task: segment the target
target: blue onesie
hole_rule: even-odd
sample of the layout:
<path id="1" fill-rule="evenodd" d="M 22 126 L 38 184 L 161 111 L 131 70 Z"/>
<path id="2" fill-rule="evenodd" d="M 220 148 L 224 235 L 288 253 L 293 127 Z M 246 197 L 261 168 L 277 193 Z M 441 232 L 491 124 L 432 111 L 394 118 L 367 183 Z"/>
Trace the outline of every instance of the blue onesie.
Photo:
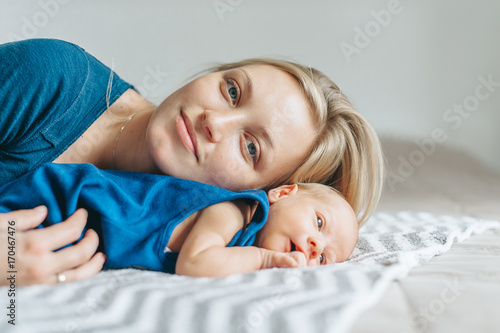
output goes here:
<path id="1" fill-rule="evenodd" d="M 49 215 L 42 225 L 47 226 L 63 221 L 79 208 L 83 207 L 89 211 L 87 227 L 96 230 L 100 238 L 100 251 L 104 251 L 107 257 L 104 268 L 115 268 L 137 266 L 152 270 L 175 273 L 175 265 L 178 253 L 164 252 L 174 228 L 193 213 L 213 204 L 238 199 L 245 199 L 259 204 L 251 222 L 243 229 L 237 232 L 228 246 L 251 246 L 255 239 L 257 231 L 261 229 L 267 219 L 269 205 L 265 191 L 251 191 L 233 192 L 203 183 L 166 176 L 122 171 L 111 171 L 101 170 L 90 164 L 63 164 L 47 163 L 35 171 L 5 185 L 0 188 L 0 213 L 21 209 L 32 208 L 42 204 L 47 206 Z"/>

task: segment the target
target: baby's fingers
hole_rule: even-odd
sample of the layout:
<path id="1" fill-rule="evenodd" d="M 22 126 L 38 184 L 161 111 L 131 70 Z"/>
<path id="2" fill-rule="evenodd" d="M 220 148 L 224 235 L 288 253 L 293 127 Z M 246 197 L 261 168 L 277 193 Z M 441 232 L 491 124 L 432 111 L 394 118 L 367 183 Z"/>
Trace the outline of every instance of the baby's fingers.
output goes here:
<path id="1" fill-rule="evenodd" d="M 298 267 L 303 267 L 307 266 L 307 261 L 305 256 L 303 252 L 298 251 L 294 251 L 289 253 L 289 256 L 292 257 Z"/>
<path id="2" fill-rule="evenodd" d="M 297 262 L 293 257 L 288 254 L 282 253 L 277 256 L 275 262 L 275 267 L 284 268 L 290 268 L 299 267 Z"/>

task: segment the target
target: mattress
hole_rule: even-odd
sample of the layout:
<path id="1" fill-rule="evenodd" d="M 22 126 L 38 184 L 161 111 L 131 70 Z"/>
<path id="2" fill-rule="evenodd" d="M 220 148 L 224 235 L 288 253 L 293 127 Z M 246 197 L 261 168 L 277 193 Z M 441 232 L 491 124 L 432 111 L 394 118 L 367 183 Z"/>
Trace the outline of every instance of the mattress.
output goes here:
<path id="1" fill-rule="evenodd" d="M 222 278 L 193 278 L 132 269 L 102 271 L 92 279 L 53 286 L 30 286 L 16 289 L 16 326 L 10 325 L 6 316 L 0 323 L 0 332 L 340 332 L 497 332 L 500 324 L 497 312 L 500 287 L 500 176 L 463 154 L 441 147 L 401 181 L 386 187 L 379 210 L 361 231 L 360 239 L 353 255 L 344 263 L 313 268 L 264 270 Z M 411 142 L 385 139 L 384 144 L 390 172 L 397 173 L 401 158 L 416 148 Z M 0 289 L 6 305 L 8 287 Z"/>

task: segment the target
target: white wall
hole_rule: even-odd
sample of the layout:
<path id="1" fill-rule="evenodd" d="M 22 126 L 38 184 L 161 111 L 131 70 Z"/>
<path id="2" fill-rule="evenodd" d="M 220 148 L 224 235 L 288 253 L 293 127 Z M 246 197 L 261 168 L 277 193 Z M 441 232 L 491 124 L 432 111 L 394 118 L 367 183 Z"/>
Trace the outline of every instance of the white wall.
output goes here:
<path id="1" fill-rule="evenodd" d="M 349 1 L 323 1 L 205 0 L 190 1 L 86 0 L 44 0 L 34 1 L 0 0 L 0 42 L 35 37 L 50 37 L 63 39 L 79 44 L 107 65 L 112 65 L 121 76 L 138 87 L 153 102 L 158 103 L 192 75 L 214 62 L 229 61 L 255 56 L 285 56 L 320 69 L 333 78 L 353 101 L 361 113 L 368 118 L 380 134 L 422 140 L 431 140 L 433 131 L 441 129 L 445 144 L 465 150 L 500 171 L 500 131 L 496 130 L 500 123 L 500 1 L 415 0 L 355 2 Z M 479 78 L 496 82 L 489 92 Z M 382 11 L 392 13 L 390 17 L 375 18 Z M 462 115 L 453 111 L 454 105 L 463 106 Z M 366 29 L 369 35 L 364 41 L 358 32 Z M 347 55 L 347 44 L 358 53 Z"/>

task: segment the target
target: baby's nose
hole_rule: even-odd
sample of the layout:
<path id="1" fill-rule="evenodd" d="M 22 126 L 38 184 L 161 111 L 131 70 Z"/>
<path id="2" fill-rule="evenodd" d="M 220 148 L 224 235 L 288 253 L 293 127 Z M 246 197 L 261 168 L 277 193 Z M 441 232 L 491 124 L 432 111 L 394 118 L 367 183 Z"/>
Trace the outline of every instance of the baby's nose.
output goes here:
<path id="1" fill-rule="evenodd" d="M 312 236 L 308 238 L 309 252 L 309 260 L 315 259 L 320 256 L 323 252 L 324 246 L 323 242 L 320 238 Z"/>

